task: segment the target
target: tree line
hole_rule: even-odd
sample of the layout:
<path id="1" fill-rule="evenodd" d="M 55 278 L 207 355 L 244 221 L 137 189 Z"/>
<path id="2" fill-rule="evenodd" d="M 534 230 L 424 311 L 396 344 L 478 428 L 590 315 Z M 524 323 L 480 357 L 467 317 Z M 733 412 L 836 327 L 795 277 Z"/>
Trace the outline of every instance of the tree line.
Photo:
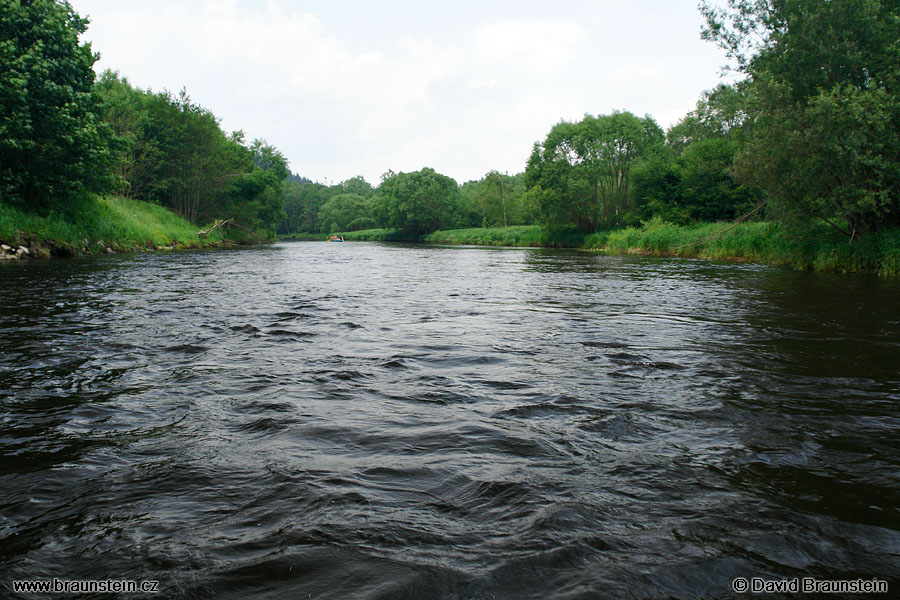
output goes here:
<path id="1" fill-rule="evenodd" d="M 283 154 L 260 139 L 248 143 L 241 132 L 223 133 L 215 116 L 186 95 L 136 89 L 116 73 L 105 73 L 95 81 L 92 69 L 96 56 L 76 39 L 88 24 L 65 2 L 0 0 L 0 24 L 5 42 L 0 48 L 4 68 L 0 74 L 0 190 L 5 200 L 43 210 L 88 193 L 113 193 L 161 204 L 196 223 L 227 217 L 247 239 L 270 239 L 274 233 L 327 233 L 381 227 L 417 235 L 443 228 L 482 227 L 534 224 L 592 232 L 656 218 L 679 224 L 752 218 L 778 219 L 800 229 L 824 224 L 851 241 L 870 232 L 900 225 L 900 43 L 900 3 L 896 0 L 730 0 L 720 8 L 703 1 L 699 7 L 706 23 L 702 36 L 724 48 L 741 80 L 703 93 L 693 110 L 665 132 L 651 117 L 620 111 L 557 123 L 533 148 L 523 172 L 511 175 L 494 171 L 462 184 L 430 168 L 408 173 L 386 172 L 376 187 L 358 176 L 330 186 L 291 173 Z"/>
<path id="2" fill-rule="evenodd" d="M 313 182 L 294 176 L 286 182 L 284 201 L 285 217 L 278 229 L 279 233 L 333 233 L 375 228 L 399 229 L 410 235 L 426 233 L 439 229 L 477 227 L 497 227 L 535 223 L 535 213 L 525 204 L 525 179 L 523 173 L 512 175 L 491 171 L 481 179 L 458 184 L 454 179 L 427 167 L 418 171 L 405 173 L 385 172 L 376 188 L 359 175 L 332 186 Z"/>
<path id="3" fill-rule="evenodd" d="M 184 89 L 178 94 L 137 89 L 116 73 L 107 72 L 96 78 L 92 67 L 98 58 L 87 44 L 79 43 L 78 36 L 86 31 L 87 20 L 79 16 L 67 2 L 50 0 L 0 0 L 0 145 L 0 200 L 37 213 L 59 212 L 75 216 L 89 194 L 116 194 L 165 206 L 195 224 L 227 219 L 232 237 L 246 242 L 273 239 L 276 226 L 283 220 L 284 181 L 289 173 L 285 156 L 262 140 L 246 141 L 242 132 L 224 133 L 215 114 L 193 102 Z"/>

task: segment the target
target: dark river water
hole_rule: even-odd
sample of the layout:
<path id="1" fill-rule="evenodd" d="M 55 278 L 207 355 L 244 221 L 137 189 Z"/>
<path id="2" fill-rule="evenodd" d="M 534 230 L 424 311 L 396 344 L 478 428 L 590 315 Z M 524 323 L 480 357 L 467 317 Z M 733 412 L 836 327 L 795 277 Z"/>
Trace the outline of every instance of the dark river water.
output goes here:
<path id="1" fill-rule="evenodd" d="M 900 283 L 865 277 L 816 275 L 749 265 L 614 257 L 572 251 L 311 243 L 288 243 L 248 250 L 117 256 L 0 265 L 0 595 L 12 594 L 13 580 L 155 579 L 165 598 L 249 598 L 656 599 L 731 598 L 735 578 L 886 581 L 894 598 L 900 588 Z"/>

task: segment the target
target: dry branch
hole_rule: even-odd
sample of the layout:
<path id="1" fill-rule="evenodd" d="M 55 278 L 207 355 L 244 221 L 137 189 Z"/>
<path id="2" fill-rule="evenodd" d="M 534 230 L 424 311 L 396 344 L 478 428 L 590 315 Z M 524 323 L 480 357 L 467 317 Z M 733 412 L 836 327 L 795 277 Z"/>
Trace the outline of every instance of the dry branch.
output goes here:
<path id="1" fill-rule="evenodd" d="M 233 222 L 233 219 L 222 220 L 220 219 L 216 219 L 213 225 L 209 229 L 205 230 L 198 230 L 198 237 L 204 238 L 217 229 L 229 223 Z"/>

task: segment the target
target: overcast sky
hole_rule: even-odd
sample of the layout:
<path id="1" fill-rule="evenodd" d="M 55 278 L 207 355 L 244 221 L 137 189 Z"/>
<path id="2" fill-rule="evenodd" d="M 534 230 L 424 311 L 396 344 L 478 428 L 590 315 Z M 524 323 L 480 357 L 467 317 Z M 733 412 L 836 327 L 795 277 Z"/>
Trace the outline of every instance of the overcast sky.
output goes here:
<path id="1" fill-rule="evenodd" d="M 84 37 L 102 57 L 94 69 L 115 69 L 140 88 L 179 90 L 185 86 L 193 100 L 220 117 L 224 131 L 243 129 L 248 139 L 263 138 L 283 152 L 293 171 L 317 181 L 335 183 L 360 174 L 375 186 L 385 170 L 410 171 L 429 166 L 462 182 L 479 178 L 492 168 L 512 174 L 523 170 L 533 143 L 543 139 L 555 123 L 620 110 L 652 115 L 664 129 L 692 109 L 701 92 L 718 84 L 725 56 L 713 45 L 699 39 L 701 23 L 696 0 L 457 0 L 449 1 L 231 0 L 69 0 L 78 13 L 92 21 Z"/>

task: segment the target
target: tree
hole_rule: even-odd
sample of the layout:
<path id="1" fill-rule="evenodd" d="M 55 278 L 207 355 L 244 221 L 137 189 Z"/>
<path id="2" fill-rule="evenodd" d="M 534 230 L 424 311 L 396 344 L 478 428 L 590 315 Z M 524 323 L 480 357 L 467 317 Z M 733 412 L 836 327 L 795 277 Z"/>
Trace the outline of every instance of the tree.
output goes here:
<path id="1" fill-rule="evenodd" d="M 408 173 L 397 173 L 389 172 L 385 175 L 379 188 L 375 206 L 376 216 L 381 223 L 387 227 L 400 229 L 406 233 L 415 235 L 429 233 L 441 228 L 455 225 L 460 211 L 458 186 L 456 181 L 429 168 L 424 168 L 419 171 Z"/>
<path id="2" fill-rule="evenodd" d="M 254 243 L 273 239 L 277 225 L 286 217 L 283 208 L 283 182 L 271 171 L 263 169 L 253 169 L 229 179 L 228 183 L 219 193 L 215 199 L 214 208 L 207 218 L 221 218 L 229 220 L 229 229 L 235 230 L 229 236 L 236 237 L 241 241 Z"/>
<path id="3" fill-rule="evenodd" d="M 371 198 L 375 192 L 374 188 L 361 176 L 355 176 L 340 183 L 341 193 L 351 194 L 355 194 L 363 198 Z"/>
<path id="4" fill-rule="evenodd" d="M 110 132 L 98 116 L 100 108 L 93 86 L 95 76 L 92 67 L 98 56 L 92 52 L 89 44 L 79 44 L 78 35 L 86 31 L 88 21 L 78 15 L 66 0 L 0 0 L 0 192 L 3 198 L 32 209 L 45 210 L 55 202 L 75 200 L 90 192 L 105 192 L 113 184 L 107 164 Z"/>
<path id="5" fill-rule="evenodd" d="M 132 87 L 127 78 L 121 78 L 117 72 L 106 70 L 94 86 L 101 100 L 104 120 L 110 127 L 114 136 L 110 148 L 110 167 L 115 180 L 114 193 L 128 198 L 149 199 L 154 182 L 154 172 L 163 155 L 157 139 L 148 135 L 151 117 L 149 103 L 154 100 L 149 93 Z"/>
<path id="6" fill-rule="evenodd" d="M 321 233 L 331 233 L 341 231 L 355 231 L 371 223 L 368 213 L 367 203 L 363 197 L 357 194 L 348 193 L 332 196 L 319 210 L 318 221 Z"/>
<path id="7" fill-rule="evenodd" d="M 668 130 L 666 134 L 668 146 L 680 153 L 693 142 L 715 138 L 732 138 L 736 143 L 740 143 L 742 127 L 748 119 L 746 82 L 739 82 L 731 85 L 721 84 L 715 88 L 704 92 L 698 101 L 696 108 Z"/>
<path id="8" fill-rule="evenodd" d="M 279 150 L 268 144 L 265 140 L 255 139 L 249 148 L 253 156 L 253 163 L 256 168 L 272 172 L 279 181 L 283 181 L 290 175 L 289 164 L 287 160 Z"/>
<path id="9" fill-rule="evenodd" d="M 629 190 L 631 166 L 636 159 L 661 151 L 664 146 L 664 133 L 650 116 L 640 118 L 628 112 L 616 112 L 610 115 L 595 117 L 588 115 L 578 123 L 561 122 L 552 128 L 543 144 L 536 143 L 526 169 L 526 184 L 538 199 L 545 223 L 551 226 L 563 226 L 571 224 L 586 232 L 595 232 L 602 226 L 611 226 L 637 216 L 628 214 L 634 208 Z"/>
<path id="10" fill-rule="evenodd" d="M 806 222 L 822 220 L 852 239 L 866 232 L 900 224 L 900 43 L 900 2 L 877 0 L 729 0 L 727 8 L 719 9 L 704 1 L 700 8 L 708 23 L 703 36 L 718 43 L 732 58 L 738 70 L 748 76 L 749 103 L 748 140 L 734 161 L 737 179 L 763 187 L 775 209 L 791 221 Z"/>
<path id="11" fill-rule="evenodd" d="M 319 231 L 318 215 L 322 207 L 330 197 L 329 187 L 319 183 L 311 183 L 301 184 L 294 181 L 288 181 L 285 186 L 284 197 L 284 208 L 286 215 L 285 219 L 279 227 L 279 233 L 285 233 L 306 232 L 311 233 Z"/>
<path id="12" fill-rule="evenodd" d="M 667 131 L 667 151 L 642 160 L 635 168 L 633 189 L 636 203 L 641 204 L 641 213 L 646 218 L 655 216 L 674 223 L 685 224 L 694 221 L 708 221 L 727 220 L 744 215 L 760 202 L 762 195 L 758 188 L 739 184 L 732 176 L 734 158 L 744 144 L 744 130 L 748 117 L 745 83 L 722 85 L 703 93 L 695 109 Z"/>
<path id="13" fill-rule="evenodd" d="M 722 136 L 698 140 L 686 147 L 678 161 L 681 168 L 681 190 L 682 204 L 689 213 L 692 219 L 699 221 L 713 221 L 730 220 L 750 212 L 761 200 L 761 192 L 758 188 L 739 184 L 730 174 L 737 149 L 736 143 L 728 137 Z"/>
<path id="14" fill-rule="evenodd" d="M 461 227 L 480 227 L 487 226 L 487 221 L 479 196 L 482 180 L 471 180 L 462 184 L 459 188 L 459 208 L 458 217 Z"/>
<path id="15" fill-rule="evenodd" d="M 474 227 L 478 226 L 487 227 L 518 225 L 526 222 L 523 205 L 523 198 L 525 193 L 524 180 L 524 173 L 513 175 L 502 174 L 495 170 L 491 170 L 482 179 L 466 182 L 460 189 L 461 208 L 459 216 L 462 226 Z"/>
<path id="16" fill-rule="evenodd" d="M 287 161 L 281 153 L 263 140 L 256 140 L 246 146 L 241 130 L 227 136 L 220 128 L 218 119 L 210 111 L 193 103 L 185 90 L 176 96 L 168 92 L 156 93 L 135 88 L 115 73 L 105 72 L 96 85 L 103 100 L 104 116 L 116 135 L 112 165 L 118 181 L 116 192 L 135 198 L 164 205 L 199 225 L 217 219 L 228 221 L 229 235 L 236 234 L 242 241 L 257 241 L 272 238 L 276 226 L 283 221 L 284 181 L 290 174 Z"/>
<path id="17" fill-rule="evenodd" d="M 685 204 L 682 195 L 682 169 L 674 152 L 661 152 L 635 162 L 631 172 L 632 182 L 630 189 L 634 199 L 633 203 L 639 208 L 642 217 L 647 218 L 658 217 L 668 222 L 679 224 L 686 224 L 692 221 L 691 211 Z"/>

